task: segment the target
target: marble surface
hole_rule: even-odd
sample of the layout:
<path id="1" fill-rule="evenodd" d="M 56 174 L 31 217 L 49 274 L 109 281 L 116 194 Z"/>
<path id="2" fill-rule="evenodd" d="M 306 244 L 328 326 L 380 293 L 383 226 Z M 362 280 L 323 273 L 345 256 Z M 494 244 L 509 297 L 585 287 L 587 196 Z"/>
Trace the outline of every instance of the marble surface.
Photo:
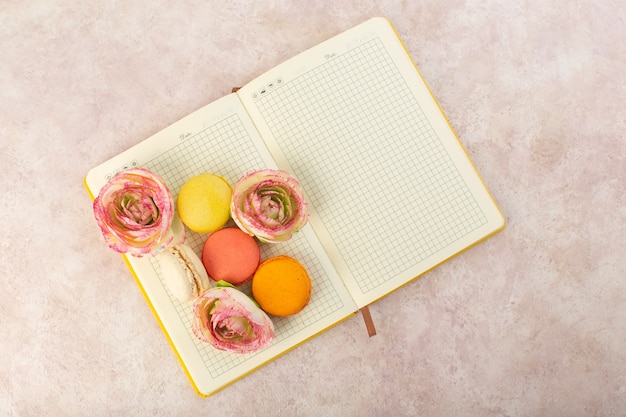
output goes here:
<path id="1" fill-rule="evenodd" d="M 626 125 L 626 11 L 622 1 L 456 0 L 446 1 L 201 1 L 187 0 L 87 1 L 1 0 L 0 5 L 0 190 L 0 283 L 0 415 L 13 416 L 66 415 L 379 416 L 623 416 L 626 411 Z M 361 316 L 351 318 L 208 399 L 197 398 L 121 258 L 104 247 L 82 181 L 87 170 L 291 56 L 377 14 L 390 18 L 508 220 L 507 229 L 370 307 L 379 334 L 369 339 Z"/>

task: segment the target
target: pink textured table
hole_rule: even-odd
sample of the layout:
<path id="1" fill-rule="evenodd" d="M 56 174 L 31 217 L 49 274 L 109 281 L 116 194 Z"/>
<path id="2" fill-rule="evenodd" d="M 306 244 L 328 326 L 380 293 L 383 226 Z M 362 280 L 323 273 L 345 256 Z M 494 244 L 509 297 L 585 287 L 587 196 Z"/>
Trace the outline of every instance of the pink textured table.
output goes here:
<path id="1" fill-rule="evenodd" d="M 368 2 L 210 1 L 57 2 L 8 0 L 0 4 L 0 190 L 0 249 L 0 414 L 10 416 L 66 415 L 375 416 L 622 416 L 626 409 L 626 58 L 626 10 L 621 2 L 467 1 Z M 369 307 L 378 335 L 369 338 L 361 315 L 351 318 L 209 398 L 197 397 L 121 258 L 105 247 L 92 215 L 89 198 L 81 182 L 89 169 L 295 54 L 377 14 L 391 20 L 509 222 L 504 231 Z"/>

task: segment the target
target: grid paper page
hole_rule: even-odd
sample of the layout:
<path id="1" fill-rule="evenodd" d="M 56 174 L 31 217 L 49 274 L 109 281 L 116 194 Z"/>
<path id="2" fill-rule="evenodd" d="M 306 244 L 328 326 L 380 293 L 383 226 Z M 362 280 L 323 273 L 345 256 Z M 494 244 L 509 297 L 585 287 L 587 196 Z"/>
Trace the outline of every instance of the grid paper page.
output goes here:
<path id="1" fill-rule="evenodd" d="M 266 165 L 258 153 L 254 153 L 248 136 L 237 114 L 232 116 L 198 133 L 161 155 L 145 164 L 145 168 L 149 169 L 160 174 L 174 193 L 178 191 L 186 180 L 195 175 L 208 172 L 219 173 L 233 185 L 246 170 L 262 168 Z M 312 278 L 312 298 L 310 303 L 301 313 L 289 318 L 272 318 L 276 333 L 275 343 L 279 343 L 326 316 L 343 307 L 342 300 L 330 285 L 323 269 L 304 235 L 298 233 L 290 241 L 277 245 L 262 244 L 262 259 L 281 254 L 287 254 L 297 259 L 306 266 L 308 272 Z M 240 355 L 218 351 L 195 337 L 191 331 L 193 316 L 190 312 L 190 302 L 178 302 L 172 295 L 172 302 L 202 358 L 211 376 L 217 377 L 252 358 L 255 354 Z M 197 233 L 187 230 L 187 243 L 200 256 L 207 235 Z M 151 262 L 165 286 L 157 261 L 152 257 Z M 240 288 L 251 295 L 250 284 Z"/>
<path id="2" fill-rule="evenodd" d="M 375 38 L 335 57 L 259 96 L 254 102 L 290 166 L 303 185 L 312 204 L 363 294 L 367 294 L 432 255 L 442 250 L 485 224 L 487 219 L 473 196 L 381 41 Z"/>
<path id="3" fill-rule="evenodd" d="M 238 354 L 220 351 L 197 339 L 192 331 L 192 301 L 180 302 L 169 291 L 162 276 L 157 258 L 149 257 L 140 258 L 128 257 L 129 262 L 196 386 L 202 394 L 208 394 L 249 372 L 299 343 L 327 328 L 353 313 L 356 308 L 310 227 L 306 226 L 289 241 L 276 244 L 260 244 L 262 260 L 279 255 L 292 256 L 304 265 L 312 281 L 311 300 L 304 310 L 297 314 L 286 318 L 272 317 L 276 336 L 268 348 L 249 354 Z M 237 99 L 234 95 L 230 101 L 236 101 L 242 113 L 229 114 L 210 124 L 205 121 L 214 119 L 213 104 L 193 115 L 193 122 L 180 122 L 137 145 L 91 171 L 87 178 L 88 187 L 95 195 L 103 182 L 116 172 L 129 167 L 141 166 L 161 175 L 175 198 L 183 183 L 192 176 L 204 173 L 215 173 L 223 176 L 232 185 L 248 170 L 276 167 L 268 153 L 260 147 L 260 139 L 254 136 L 253 128 Z M 186 230 L 186 243 L 200 256 L 207 236 Z M 251 282 L 238 288 L 251 295 Z M 179 136 L 178 131 L 189 132 Z M 226 226 L 235 226 L 232 220 Z"/>

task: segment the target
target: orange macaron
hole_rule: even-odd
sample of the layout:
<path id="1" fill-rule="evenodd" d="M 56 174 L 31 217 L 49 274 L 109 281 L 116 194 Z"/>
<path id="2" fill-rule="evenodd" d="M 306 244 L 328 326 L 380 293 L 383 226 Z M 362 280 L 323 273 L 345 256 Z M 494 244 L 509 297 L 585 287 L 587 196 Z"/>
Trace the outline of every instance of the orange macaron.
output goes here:
<path id="1" fill-rule="evenodd" d="M 251 279 L 260 262 L 260 251 L 259 246 L 255 239 L 238 228 L 234 227 L 229 227 L 217 231 L 209 235 L 204 244 L 202 254 L 202 262 L 210 278 L 216 281 L 222 280 L 234 285 L 239 285 Z"/>
<path id="2" fill-rule="evenodd" d="M 296 259 L 282 255 L 267 259 L 259 265 L 252 279 L 252 293 L 255 300 L 266 313 L 277 316 L 289 316 L 300 312 L 309 303 L 311 294 L 311 281 L 305 268 Z"/>

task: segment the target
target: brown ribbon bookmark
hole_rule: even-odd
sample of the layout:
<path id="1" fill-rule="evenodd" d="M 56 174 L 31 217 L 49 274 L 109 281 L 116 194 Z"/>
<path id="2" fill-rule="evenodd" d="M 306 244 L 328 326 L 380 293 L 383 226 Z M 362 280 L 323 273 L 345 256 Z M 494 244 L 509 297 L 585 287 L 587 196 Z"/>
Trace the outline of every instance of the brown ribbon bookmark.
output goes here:
<path id="1" fill-rule="evenodd" d="M 359 310 L 361 313 L 363 317 L 369 337 L 376 335 L 376 331 L 374 323 L 370 313 L 369 308 L 370 307 L 367 306 L 363 307 Z"/>

